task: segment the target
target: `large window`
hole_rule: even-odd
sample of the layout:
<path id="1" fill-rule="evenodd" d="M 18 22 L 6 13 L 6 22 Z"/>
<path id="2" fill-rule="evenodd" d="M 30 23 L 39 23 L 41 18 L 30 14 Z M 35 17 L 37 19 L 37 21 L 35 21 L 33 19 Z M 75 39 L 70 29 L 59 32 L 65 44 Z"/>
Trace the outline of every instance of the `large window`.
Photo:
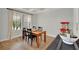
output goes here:
<path id="1" fill-rule="evenodd" d="M 10 39 L 20 36 L 22 36 L 22 28 L 25 28 L 23 27 L 27 28 L 31 27 L 31 16 L 33 15 L 23 13 L 21 12 L 9 10 L 9 37 Z"/>
<path id="2" fill-rule="evenodd" d="M 15 30 L 20 30 L 21 28 L 21 15 L 15 12 L 13 14 L 13 24 L 12 29 Z"/>
<path id="3" fill-rule="evenodd" d="M 24 22 L 23 23 L 25 28 L 31 28 L 32 23 L 31 25 L 31 23 L 32 15 L 24 14 Z"/>
<path id="4" fill-rule="evenodd" d="M 31 28 L 31 16 L 33 15 L 25 14 L 24 14 L 17 12 L 14 11 L 13 14 L 13 18 L 12 22 L 13 20 L 12 24 L 13 22 L 12 29 L 12 30 L 16 31 L 17 30 L 21 30 L 23 26 L 24 27 L 27 28 Z M 24 20 L 24 21 L 23 22 L 23 20 Z"/>

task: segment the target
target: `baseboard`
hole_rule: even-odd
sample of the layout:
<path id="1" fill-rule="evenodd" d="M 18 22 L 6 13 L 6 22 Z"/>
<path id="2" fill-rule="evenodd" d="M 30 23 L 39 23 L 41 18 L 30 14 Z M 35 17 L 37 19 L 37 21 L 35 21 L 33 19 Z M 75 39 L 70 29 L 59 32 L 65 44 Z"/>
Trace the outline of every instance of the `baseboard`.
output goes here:
<path id="1" fill-rule="evenodd" d="M 0 42 L 2 42 L 10 39 L 5 38 L 7 39 L 0 39 Z"/>
<path id="2" fill-rule="evenodd" d="M 18 38 L 16 37 L 21 37 L 23 35 L 18 35 L 13 37 L 10 39 Z M 8 40 L 11 40 L 7 38 L 4 39 L 0 39 L 0 42 Z"/>
<path id="3" fill-rule="evenodd" d="M 22 36 L 21 34 L 19 35 L 17 35 L 11 38 L 12 39 Z"/>

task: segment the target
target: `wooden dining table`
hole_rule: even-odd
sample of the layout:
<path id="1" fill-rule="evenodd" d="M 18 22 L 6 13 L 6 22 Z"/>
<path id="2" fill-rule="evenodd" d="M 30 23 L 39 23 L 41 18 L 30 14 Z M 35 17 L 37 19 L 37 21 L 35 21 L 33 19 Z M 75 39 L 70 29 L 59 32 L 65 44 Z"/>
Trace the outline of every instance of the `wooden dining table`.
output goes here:
<path id="1" fill-rule="evenodd" d="M 43 35 L 42 34 L 44 35 L 44 42 L 46 45 L 46 31 L 35 31 L 31 32 L 34 33 L 32 34 L 36 36 L 36 41 L 38 49 L 40 45 L 40 41 L 39 37 Z"/>

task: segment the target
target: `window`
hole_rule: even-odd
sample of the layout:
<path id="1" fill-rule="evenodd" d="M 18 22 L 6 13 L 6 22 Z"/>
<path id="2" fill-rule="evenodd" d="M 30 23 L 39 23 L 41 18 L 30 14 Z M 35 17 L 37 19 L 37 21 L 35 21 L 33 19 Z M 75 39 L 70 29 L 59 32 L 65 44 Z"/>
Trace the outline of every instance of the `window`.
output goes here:
<path id="1" fill-rule="evenodd" d="M 12 22 L 13 20 L 12 24 L 13 22 L 12 29 L 12 30 L 17 31 L 17 30 L 21 30 L 23 26 L 24 27 L 27 28 L 31 28 L 31 19 L 32 15 L 19 13 L 19 12 L 14 11 L 13 14 L 13 18 Z M 24 19 L 24 23 L 23 21 Z"/>
<path id="2" fill-rule="evenodd" d="M 15 12 L 13 14 L 13 24 L 12 29 L 15 30 L 20 30 L 21 28 L 21 15 Z"/>
<path id="3" fill-rule="evenodd" d="M 28 21 L 28 28 L 31 28 L 31 15 L 26 16 L 28 17 L 27 23 Z"/>
<path id="4" fill-rule="evenodd" d="M 32 23 L 31 25 L 31 23 L 32 15 L 24 14 L 24 27 L 27 28 L 31 28 Z"/>

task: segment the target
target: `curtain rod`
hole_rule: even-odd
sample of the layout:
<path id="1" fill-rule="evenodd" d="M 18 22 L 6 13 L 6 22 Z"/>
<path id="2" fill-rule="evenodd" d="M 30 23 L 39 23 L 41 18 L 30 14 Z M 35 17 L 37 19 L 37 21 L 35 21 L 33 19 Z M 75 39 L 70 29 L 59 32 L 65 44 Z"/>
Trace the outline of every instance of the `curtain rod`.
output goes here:
<path id="1" fill-rule="evenodd" d="M 33 15 L 34 14 L 30 14 L 30 13 L 17 10 L 10 8 L 6 8 L 9 10 L 11 10 L 22 13 L 27 14 Z"/>

